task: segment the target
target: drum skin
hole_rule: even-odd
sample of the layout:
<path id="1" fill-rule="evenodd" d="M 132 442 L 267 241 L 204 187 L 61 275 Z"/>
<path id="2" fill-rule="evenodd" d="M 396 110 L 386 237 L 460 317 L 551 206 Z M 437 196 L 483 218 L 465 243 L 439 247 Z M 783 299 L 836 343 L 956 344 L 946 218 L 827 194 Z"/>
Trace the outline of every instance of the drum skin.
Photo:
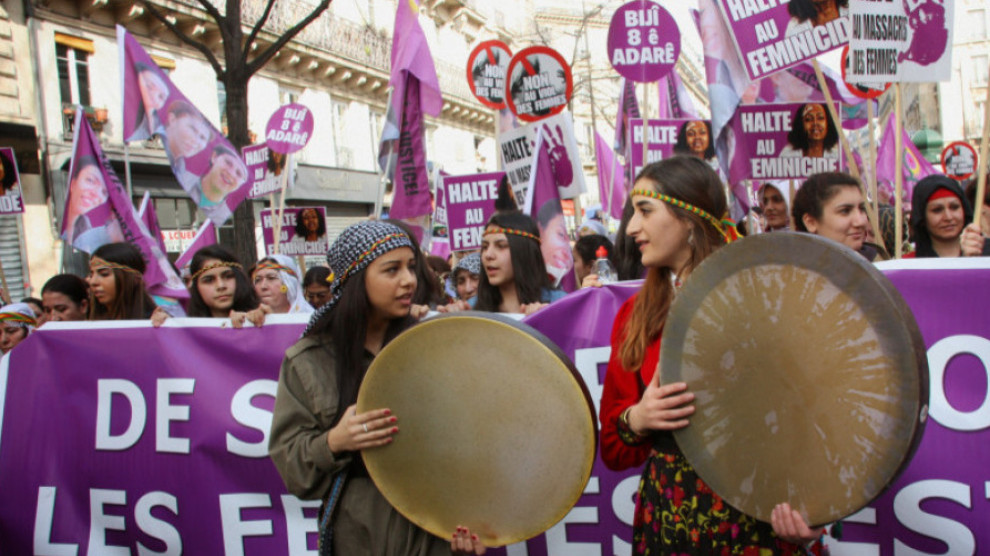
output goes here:
<path id="1" fill-rule="evenodd" d="M 374 360 L 359 388 L 357 412 L 388 407 L 398 419 L 399 431 L 390 445 L 361 452 L 370 475 L 388 502 L 412 522 L 439 537 L 448 538 L 459 525 L 467 527 L 490 548 L 521 541 L 541 533 L 563 518 L 579 499 L 590 476 L 596 453 L 597 431 L 593 405 L 587 389 L 570 360 L 550 340 L 532 328 L 513 319 L 491 313 L 465 312 L 428 319 L 403 333 L 387 345 Z"/>
<path id="2" fill-rule="evenodd" d="M 687 279 L 671 307 L 661 343 L 661 384 L 684 381 L 695 395 L 696 410 L 687 427 L 674 432 L 677 443 L 700 477 L 729 504 L 760 520 L 768 521 L 775 504 L 788 501 L 811 525 L 827 524 L 857 512 L 881 494 L 907 464 L 919 442 L 927 415 L 928 369 L 923 340 L 911 311 L 887 278 L 857 253 L 837 243 L 811 234 L 775 233 L 755 236 L 727 245 L 708 257 Z"/>

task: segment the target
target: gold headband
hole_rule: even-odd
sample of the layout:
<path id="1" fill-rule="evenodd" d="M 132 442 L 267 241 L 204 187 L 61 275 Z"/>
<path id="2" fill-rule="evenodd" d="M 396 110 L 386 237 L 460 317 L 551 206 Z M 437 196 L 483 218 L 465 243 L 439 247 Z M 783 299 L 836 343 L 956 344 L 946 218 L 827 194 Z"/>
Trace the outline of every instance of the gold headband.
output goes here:
<path id="1" fill-rule="evenodd" d="M 727 217 L 720 220 L 716 218 L 705 210 L 683 201 L 658 192 L 650 189 L 635 189 L 629 192 L 629 196 L 638 195 L 653 198 L 693 213 L 701 217 L 713 226 L 723 237 L 727 243 L 731 242 L 739 238 L 733 221 Z"/>
<path id="2" fill-rule="evenodd" d="M 288 273 L 293 277 L 298 279 L 296 272 L 290 268 L 279 264 L 271 260 L 264 260 L 258 264 L 254 271 L 254 275 L 259 271 L 267 269 L 272 269 L 278 271 L 283 271 Z"/>
<path id="3" fill-rule="evenodd" d="M 202 274 L 213 269 L 224 267 L 231 268 L 243 269 L 242 265 L 236 262 L 216 261 L 206 265 L 191 276 L 191 280 L 194 284 Z"/>
<path id="4" fill-rule="evenodd" d="M 141 277 L 141 272 L 129 266 L 117 263 L 111 262 L 94 255 L 91 257 L 89 265 L 91 270 L 96 270 L 100 268 L 108 268 L 136 274 Z"/>
<path id="5" fill-rule="evenodd" d="M 534 240 L 539 244 L 541 244 L 541 239 L 536 235 L 520 230 L 493 226 L 489 226 L 482 235 L 485 236 L 500 233 L 510 235 L 514 235 L 523 237 Z"/>

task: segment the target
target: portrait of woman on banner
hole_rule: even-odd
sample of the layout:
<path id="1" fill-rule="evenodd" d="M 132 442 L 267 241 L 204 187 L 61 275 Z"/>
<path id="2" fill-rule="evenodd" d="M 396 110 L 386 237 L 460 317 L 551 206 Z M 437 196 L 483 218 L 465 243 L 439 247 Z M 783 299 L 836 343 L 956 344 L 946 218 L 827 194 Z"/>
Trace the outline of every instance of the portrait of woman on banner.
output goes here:
<path id="1" fill-rule="evenodd" d="M 160 70 L 152 65 L 142 62 L 135 62 L 133 67 L 137 78 L 137 84 L 140 95 L 140 101 L 134 108 L 137 112 L 135 129 L 133 135 L 126 140 L 131 141 L 147 137 L 163 132 L 161 118 L 159 112 L 165 105 L 171 93 L 165 78 L 160 74 Z"/>
<path id="2" fill-rule="evenodd" d="M 819 26 L 824 25 L 841 17 L 849 17 L 849 0 L 792 0 L 788 5 L 788 12 L 791 17 L 786 28 L 785 36 L 797 35 Z"/>
<path id="3" fill-rule="evenodd" d="M 65 211 L 63 217 L 62 237 L 68 243 L 80 250 L 90 253 L 98 247 L 107 243 L 125 241 L 120 225 L 108 202 L 109 196 L 104 176 L 97 159 L 92 156 L 87 155 L 78 158 L 73 165 Z"/>
<path id="4" fill-rule="evenodd" d="M 673 149 L 673 153 L 698 157 L 710 163 L 715 157 L 714 143 L 711 141 L 712 133 L 710 120 L 693 120 L 683 123 L 679 129 L 676 143 Z"/>
<path id="5" fill-rule="evenodd" d="M 163 142 L 172 170 L 180 184 L 187 192 L 191 192 L 200 181 L 201 175 L 193 172 L 187 166 L 188 160 L 206 149 L 214 137 L 213 128 L 198 110 L 189 103 L 183 100 L 175 100 L 167 106 L 162 130 Z"/>
<path id="6" fill-rule="evenodd" d="M 796 111 L 792 120 L 792 128 L 787 136 L 788 144 L 780 153 L 779 157 L 818 157 L 835 158 L 839 157 L 838 148 L 839 140 L 838 129 L 828 113 L 825 105 L 820 103 L 807 103 L 801 105 Z"/>

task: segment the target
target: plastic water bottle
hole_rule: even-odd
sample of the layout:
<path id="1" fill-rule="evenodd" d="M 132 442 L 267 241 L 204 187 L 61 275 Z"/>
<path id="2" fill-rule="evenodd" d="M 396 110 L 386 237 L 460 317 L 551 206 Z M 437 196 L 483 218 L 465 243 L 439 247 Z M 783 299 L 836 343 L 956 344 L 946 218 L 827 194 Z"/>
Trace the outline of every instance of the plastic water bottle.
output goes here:
<path id="1" fill-rule="evenodd" d="M 618 280 L 617 273 L 614 267 L 608 258 L 608 252 L 605 246 L 600 246 L 596 251 L 596 259 L 593 264 L 592 273 L 598 275 L 598 281 L 603 285 L 614 283 Z"/>

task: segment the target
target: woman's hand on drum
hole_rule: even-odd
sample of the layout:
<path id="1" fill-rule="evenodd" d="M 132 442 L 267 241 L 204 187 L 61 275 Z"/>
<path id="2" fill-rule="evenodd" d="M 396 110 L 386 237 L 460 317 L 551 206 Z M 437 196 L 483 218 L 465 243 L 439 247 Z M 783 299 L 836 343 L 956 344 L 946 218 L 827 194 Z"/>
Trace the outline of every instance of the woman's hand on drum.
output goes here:
<path id="1" fill-rule="evenodd" d="M 980 256 L 983 250 L 985 239 L 982 234 L 979 225 L 974 222 L 964 228 L 960 238 L 962 256 Z"/>
<path id="2" fill-rule="evenodd" d="M 780 503 L 771 512 L 771 524 L 776 535 L 786 542 L 803 546 L 819 538 L 824 532 L 824 528 L 810 529 L 801 514 L 791 508 L 788 503 Z"/>
<path id="3" fill-rule="evenodd" d="M 430 306 L 426 305 L 411 304 L 410 315 L 413 319 L 419 320 L 426 316 L 430 312 Z"/>
<path id="4" fill-rule="evenodd" d="M 451 539 L 451 551 L 453 555 L 458 556 L 482 555 L 486 552 L 486 548 L 481 542 L 477 535 L 471 533 L 467 527 L 458 526 Z"/>
<path id="5" fill-rule="evenodd" d="M 351 405 L 345 412 L 343 417 L 327 434 L 327 443 L 332 453 L 339 454 L 345 452 L 352 452 L 382 446 L 390 443 L 394 440 L 393 436 L 398 432 L 397 418 L 391 414 L 390 409 L 378 409 L 357 414 L 355 405 Z"/>
<path id="6" fill-rule="evenodd" d="M 687 417 L 695 412 L 695 406 L 689 405 L 695 398 L 693 393 L 687 391 L 687 384 L 682 382 L 664 385 L 659 384 L 660 371 L 659 364 L 640 401 L 631 408 L 628 415 L 628 422 L 632 431 L 641 436 L 646 436 L 650 431 L 659 430 L 674 430 L 686 427 L 689 423 Z"/>

